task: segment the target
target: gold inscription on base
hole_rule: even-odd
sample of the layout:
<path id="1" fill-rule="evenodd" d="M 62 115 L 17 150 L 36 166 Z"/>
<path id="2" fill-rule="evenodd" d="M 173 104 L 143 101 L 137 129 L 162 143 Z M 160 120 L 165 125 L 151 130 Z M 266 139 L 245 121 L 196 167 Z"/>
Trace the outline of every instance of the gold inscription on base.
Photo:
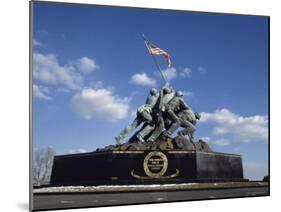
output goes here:
<path id="1" fill-rule="evenodd" d="M 167 170 L 168 166 L 168 160 L 165 154 L 161 152 L 157 151 L 153 151 L 146 155 L 145 159 L 144 157 L 143 165 L 144 171 L 147 176 L 141 176 L 135 173 L 134 174 L 134 170 L 131 171 L 131 176 L 138 179 L 143 179 L 162 178 L 160 179 L 167 178 L 173 178 L 179 175 L 179 171 L 180 170 L 176 169 L 175 173 L 172 174 L 167 176 L 164 176 Z"/>
<path id="2" fill-rule="evenodd" d="M 156 178 L 158 178 L 164 175 L 167 170 L 168 164 L 168 160 L 165 154 L 164 153 L 157 151 L 153 151 L 155 152 L 150 152 L 145 158 L 143 164 L 145 174 L 149 177 Z"/>

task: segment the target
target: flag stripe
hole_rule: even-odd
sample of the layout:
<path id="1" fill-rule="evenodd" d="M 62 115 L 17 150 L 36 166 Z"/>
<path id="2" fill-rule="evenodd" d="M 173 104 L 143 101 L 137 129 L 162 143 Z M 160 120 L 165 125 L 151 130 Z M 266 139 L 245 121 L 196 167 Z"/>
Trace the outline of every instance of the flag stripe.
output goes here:
<path id="1" fill-rule="evenodd" d="M 150 43 L 148 43 L 149 52 L 153 55 L 157 55 L 158 56 L 162 55 L 166 60 L 167 62 L 169 67 L 171 67 L 171 65 L 172 63 L 169 55 L 168 52 L 164 51 L 163 49 L 159 48 L 154 45 Z"/>

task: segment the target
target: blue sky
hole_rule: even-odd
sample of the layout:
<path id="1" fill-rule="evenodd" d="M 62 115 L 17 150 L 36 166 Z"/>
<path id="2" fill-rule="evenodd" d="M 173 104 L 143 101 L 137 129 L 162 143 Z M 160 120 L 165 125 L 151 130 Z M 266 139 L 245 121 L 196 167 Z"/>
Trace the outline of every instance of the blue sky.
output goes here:
<path id="1" fill-rule="evenodd" d="M 34 97 L 33 103 L 34 145 L 38 148 L 51 146 L 60 154 L 75 152 L 91 151 L 99 147 L 115 143 L 114 136 L 118 133 L 134 119 L 134 111 L 143 104 L 151 87 L 162 88 L 163 81 L 145 48 L 141 35 L 143 32 L 151 42 L 168 51 L 172 59 L 173 67 L 169 70 L 163 58 L 157 58 L 170 83 L 175 89 L 184 91 L 186 101 L 194 110 L 202 113 L 202 119 L 198 124 L 196 138 L 205 138 L 213 150 L 221 152 L 229 152 L 242 154 L 246 178 L 258 179 L 267 174 L 268 150 L 268 19 L 264 17 L 156 10 L 134 9 L 111 7 L 34 2 L 34 77 L 33 81 Z"/>

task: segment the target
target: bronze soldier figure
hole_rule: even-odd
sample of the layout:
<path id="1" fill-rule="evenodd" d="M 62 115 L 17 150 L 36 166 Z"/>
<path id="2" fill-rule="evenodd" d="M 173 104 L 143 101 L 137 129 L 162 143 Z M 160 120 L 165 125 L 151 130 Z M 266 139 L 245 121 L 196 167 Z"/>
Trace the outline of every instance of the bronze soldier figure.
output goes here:
<path id="1" fill-rule="evenodd" d="M 160 108 L 163 108 L 167 101 L 168 101 L 172 98 L 173 98 L 174 93 L 172 88 L 167 82 L 161 90 L 159 95 L 159 92 L 158 94 L 157 103 L 156 101 L 152 108 L 152 113 L 153 121 L 149 123 L 146 123 L 144 127 L 138 132 L 136 136 L 139 141 L 144 142 L 144 138 L 148 135 L 155 129 L 155 131 L 159 129 L 161 127 L 157 127 L 160 125 L 161 126 L 163 125 L 164 127 L 164 121 L 162 118 L 162 113 Z M 155 132 L 154 135 L 156 135 L 158 138 L 159 134 L 158 137 Z M 152 140 L 148 140 L 148 142 L 150 141 Z"/>
<path id="2" fill-rule="evenodd" d="M 158 100 L 159 94 L 155 88 L 152 88 L 148 97 L 145 104 L 138 108 L 136 115 L 136 117 L 133 122 L 122 131 L 119 135 L 115 136 L 115 139 L 117 143 L 120 143 L 120 140 L 123 140 L 129 134 L 139 126 L 143 123 L 146 123 L 151 124 L 153 120 L 152 117 L 152 109 Z"/>
<path id="3" fill-rule="evenodd" d="M 165 136 L 171 136 L 180 125 L 181 123 L 179 116 L 177 114 L 181 111 L 190 109 L 188 105 L 187 105 L 182 97 L 183 97 L 183 93 L 181 91 L 177 91 L 175 96 L 168 104 L 166 109 L 166 113 L 167 119 L 168 119 L 172 122 L 170 126 L 163 134 Z"/>

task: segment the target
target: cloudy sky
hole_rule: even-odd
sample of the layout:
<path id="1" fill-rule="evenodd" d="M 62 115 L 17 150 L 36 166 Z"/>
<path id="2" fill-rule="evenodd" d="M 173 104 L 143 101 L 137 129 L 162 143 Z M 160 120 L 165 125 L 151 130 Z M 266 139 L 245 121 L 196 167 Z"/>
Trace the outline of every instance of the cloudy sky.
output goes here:
<path id="1" fill-rule="evenodd" d="M 176 90 L 182 90 L 188 103 L 194 110 L 202 113 L 202 118 L 197 127 L 196 138 L 203 138 L 216 151 L 242 154 L 245 176 L 251 179 L 260 179 L 267 174 L 268 154 L 268 34 L 268 23 L 265 17 L 231 15 L 185 12 L 121 8 L 34 2 L 33 79 L 33 101 L 34 147 L 39 148 L 51 146 L 60 154 L 89 151 L 114 143 L 114 136 L 133 120 L 135 111 L 144 101 L 151 87 L 162 88 L 163 81 L 145 48 L 141 35 L 143 32 L 150 41 L 169 52 L 173 63 L 169 70 L 163 58 L 157 58 L 167 79 Z"/>

